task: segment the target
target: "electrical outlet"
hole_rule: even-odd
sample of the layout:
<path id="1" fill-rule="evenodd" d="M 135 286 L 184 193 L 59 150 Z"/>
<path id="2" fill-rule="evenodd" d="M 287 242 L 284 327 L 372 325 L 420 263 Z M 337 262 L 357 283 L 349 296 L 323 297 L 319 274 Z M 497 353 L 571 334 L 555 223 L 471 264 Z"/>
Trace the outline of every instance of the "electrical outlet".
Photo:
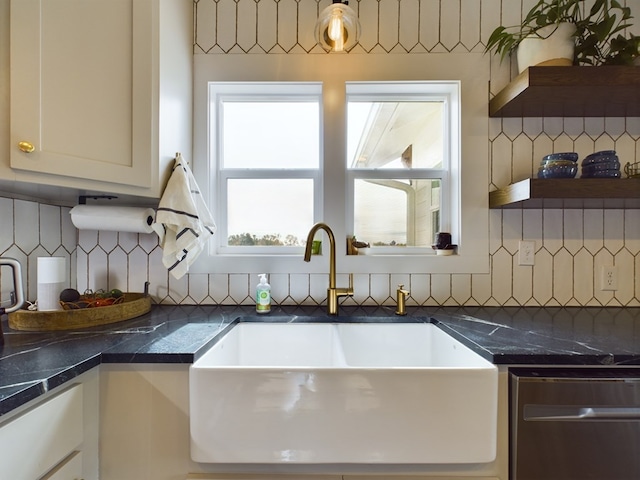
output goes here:
<path id="1" fill-rule="evenodd" d="M 519 251 L 518 264 L 522 266 L 530 266 L 534 265 L 535 249 L 535 241 L 519 241 Z"/>
<path id="2" fill-rule="evenodd" d="M 618 288 L 618 278 L 617 267 L 613 266 L 602 266 L 601 273 L 601 291 L 616 291 Z"/>

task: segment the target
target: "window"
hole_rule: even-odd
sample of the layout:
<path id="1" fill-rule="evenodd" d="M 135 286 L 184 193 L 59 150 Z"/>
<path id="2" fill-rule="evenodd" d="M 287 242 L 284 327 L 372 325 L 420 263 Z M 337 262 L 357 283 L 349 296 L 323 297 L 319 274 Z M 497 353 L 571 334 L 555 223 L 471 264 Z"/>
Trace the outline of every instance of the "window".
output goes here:
<path id="1" fill-rule="evenodd" d="M 259 253 L 290 253 L 291 247 L 302 247 L 308 230 L 318 215 L 320 192 L 320 125 L 321 85 L 314 83 L 214 83 L 210 85 L 211 101 L 210 112 L 212 144 L 211 161 L 216 171 L 217 207 L 215 211 L 220 221 L 217 239 L 218 253 L 254 254 Z"/>
<path id="2" fill-rule="evenodd" d="M 359 240 L 370 244 L 374 253 L 433 254 L 431 247 L 437 231 L 450 231 L 450 193 L 456 186 L 450 179 L 451 166 L 459 163 L 458 136 L 459 84 L 455 82 L 364 82 L 346 84 L 348 128 L 347 162 L 351 220 L 354 236 Z M 440 219 L 446 219 L 441 226 Z"/>
<path id="3" fill-rule="evenodd" d="M 308 263 L 302 261 L 302 245 L 312 224 L 320 220 L 331 226 L 337 242 L 337 271 L 344 273 L 488 273 L 489 260 L 488 227 L 488 65 L 483 55 L 465 54 L 463 63 L 456 54 L 402 55 L 255 55 L 195 55 L 194 138 L 193 169 L 202 191 L 209 198 L 218 227 L 207 256 L 203 254 L 190 271 L 213 273 L 327 273 L 326 246 L 322 255 Z M 458 248 L 457 255 L 446 257 L 435 256 L 431 246 L 437 231 L 450 231 Z M 371 255 L 347 256 L 346 241 L 353 237 L 372 244 Z"/>

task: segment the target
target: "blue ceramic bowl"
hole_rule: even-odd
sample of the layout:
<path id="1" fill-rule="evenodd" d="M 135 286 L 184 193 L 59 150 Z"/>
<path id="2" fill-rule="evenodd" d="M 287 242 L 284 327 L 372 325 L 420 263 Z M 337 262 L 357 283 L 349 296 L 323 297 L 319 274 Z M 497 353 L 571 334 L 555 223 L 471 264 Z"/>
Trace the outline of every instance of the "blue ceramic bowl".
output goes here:
<path id="1" fill-rule="evenodd" d="M 586 156 L 581 163 L 583 166 L 586 165 L 611 161 L 619 161 L 616 151 L 612 150 L 608 150 L 604 151 L 596 152 Z"/>
<path id="2" fill-rule="evenodd" d="M 620 170 L 615 170 L 607 170 L 595 171 L 591 173 L 586 173 L 583 171 L 580 178 L 620 178 L 621 174 Z"/>
<path id="3" fill-rule="evenodd" d="M 558 164 L 561 162 L 557 162 L 559 163 L 551 166 L 540 167 L 538 171 L 538 178 L 550 179 L 551 178 L 573 178 L 577 175 L 578 168 L 576 164 L 572 162 L 565 162 L 571 164 Z"/>
<path id="4" fill-rule="evenodd" d="M 559 160 L 567 160 L 577 162 L 579 157 L 577 152 L 562 152 L 560 153 L 555 153 L 547 155 L 543 157 L 542 162 L 554 161 Z"/>
<path id="5" fill-rule="evenodd" d="M 582 174 L 588 173 L 588 174 L 600 171 L 611 170 L 620 170 L 620 162 L 615 160 L 610 161 L 606 161 L 584 165 L 582 167 Z"/>

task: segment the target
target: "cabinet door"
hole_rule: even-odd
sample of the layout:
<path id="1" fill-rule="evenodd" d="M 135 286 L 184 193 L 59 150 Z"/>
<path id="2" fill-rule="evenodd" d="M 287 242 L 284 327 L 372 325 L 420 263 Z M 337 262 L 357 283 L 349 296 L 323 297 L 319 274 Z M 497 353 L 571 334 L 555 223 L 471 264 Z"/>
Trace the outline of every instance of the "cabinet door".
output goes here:
<path id="1" fill-rule="evenodd" d="M 78 384 L 28 410 L 21 415 L 0 425 L 0 479 L 14 480 L 29 480 L 39 478 L 67 458 L 83 444 L 83 386 Z"/>
<path id="2" fill-rule="evenodd" d="M 141 187 L 149 187 L 151 183 L 152 141 L 152 40 L 153 4 L 151 0 L 11 0 L 11 19 L 11 167 L 18 170 Z M 31 153 L 26 153 L 17 146 L 21 142 L 27 142 L 35 147 Z M 54 177 L 50 183 L 65 185 Z"/>

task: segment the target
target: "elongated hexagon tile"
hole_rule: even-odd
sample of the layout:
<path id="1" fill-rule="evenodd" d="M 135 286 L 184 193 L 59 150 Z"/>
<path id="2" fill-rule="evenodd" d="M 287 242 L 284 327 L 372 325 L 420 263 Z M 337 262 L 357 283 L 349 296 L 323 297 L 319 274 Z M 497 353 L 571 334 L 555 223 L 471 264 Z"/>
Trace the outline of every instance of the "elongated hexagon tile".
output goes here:
<path id="1" fill-rule="evenodd" d="M 553 255 L 553 297 L 561 304 L 566 306 L 573 297 L 573 258 L 569 252 L 566 249 L 562 248 Z"/>
<path id="2" fill-rule="evenodd" d="M 497 251 L 502 245 L 502 226 L 503 210 L 499 209 L 492 209 L 489 213 L 489 254 L 491 255 Z"/>
<path id="3" fill-rule="evenodd" d="M 460 41 L 466 50 L 471 51 L 480 45 L 481 39 L 480 23 L 478 20 L 480 17 L 480 10 L 481 2 L 462 2 L 460 5 L 459 15 L 460 32 Z M 481 52 L 484 48 L 484 45 L 482 45 Z"/>
<path id="4" fill-rule="evenodd" d="M 94 230 L 78 230 L 78 246 L 87 254 L 98 246 L 98 232 Z"/>
<path id="5" fill-rule="evenodd" d="M 511 254 L 506 249 L 502 248 L 492 256 L 491 262 L 492 272 L 491 270 L 492 280 L 492 296 L 501 305 L 506 303 L 512 296 L 512 263 L 513 259 Z"/>
<path id="6" fill-rule="evenodd" d="M 104 288 L 107 291 L 115 288 L 122 289 L 127 287 L 127 281 L 129 274 L 129 268 L 128 255 L 120 248 L 114 248 L 108 255 L 108 262 L 109 266 L 108 275 L 108 281 Z"/>
<path id="7" fill-rule="evenodd" d="M 61 232 L 61 216 L 60 207 L 42 204 L 39 207 L 40 212 L 39 219 L 40 244 L 49 252 L 53 252 L 62 243 Z"/>
<path id="8" fill-rule="evenodd" d="M 12 258 L 18 261 L 21 266 L 23 288 L 25 299 L 31 301 L 35 301 L 36 297 L 37 281 L 35 271 L 35 267 L 31 267 L 29 257 L 15 245 L 13 245 L 3 253 L 4 256 Z M 8 267 L 3 267 L 0 286 L 0 291 L 4 295 L 1 300 L 10 299 L 7 292 L 13 291 L 13 276 L 8 274 Z"/>
<path id="9" fill-rule="evenodd" d="M 510 254 L 514 254 L 518 252 L 519 248 L 519 243 L 523 238 L 522 228 L 523 210 L 519 209 L 505 209 L 503 213 L 502 247 L 507 250 Z"/>
<path id="10" fill-rule="evenodd" d="M 369 279 L 369 297 L 376 299 L 379 304 L 389 304 L 389 301 L 392 300 L 391 295 L 395 300 L 395 294 L 397 286 L 391 285 L 390 280 L 390 274 L 372 274 L 368 275 Z"/>
<path id="11" fill-rule="evenodd" d="M 586 249 L 581 249 L 573 255 L 573 297 L 582 305 L 586 305 L 592 300 L 594 291 L 594 277 L 593 258 Z"/>
<path id="12" fill-rule="evenodd" d="M 472 286 L 471 275 L 469 274 L 453 274 L 451 280 L 451 284 L 452 296 L 450 300 L 452 305 L 463 305 L 467 303 L 471 297 Z"/>
<path id="13" fill-rule="evenodd" d="M 107 255 L 103 249 L 95 248 L 88 255 L 88 288 L 94 291 L 107 288 L 108 283 L 108 270 Z"/>
<path id="14" fill-rule="evenodd" d="M 118 232 L 114 231 L 99 231 L 99 242 L 100 248 L 102 248 L 105 252 L 109 253 L 113 250 L 118 246 Z"/>
<path id="15" fill-rule="evenodd" d="M 157 283 L 160 281 L 166 281 L 166 269 L 164 269 L 164 274 L 159 279 L 157 276 L 154 278 L 149 276 L 149 265 L 151 258 L 142 248 L 138 247 L 129 252 L 127 256 L 128 260 L 128 273 L 127 280 L 125 287 L 127 291 L 140 293 L 144 292 L 145 282 L 149 281 L 149 288 L 151 288 L 151 283 Z M 119 289 L 123 287 L 115 287 Z"/>
<path id="16" fill-rule="evenodd" d="M 605 212 L 601 209 L 589 209 L 583 211 L 584 224 L 583 235 L 583 243 L 585 248 L 594 256 L 603 247 L 604 243 L 604 216 Z"/>
<path id="17" fill-rule="evenodd" d="M 229 295 L 234 304 L 243 304 L 245 305 L 254 303 L 253 295 L 251 293 L 249 282 L 250 280 L 250 276 L 246 274 L 229 274 Z"/>
<path id="18" fill-rule="evenodd" d="M 188 274 L 188 294 L 191 299 L 197 304 L 203 304 L 208 296 L 208 274 Z"/>
<path id="19" fill-rule="evenodd" d="M 553 296 L 553 256 L 545 249 L 539 249 L 535 255 L 535 266 L 533 270 L 533 297 L 542 305 L 547 305 Z"/>
<path id="20" fill-rule="evenodd" d="M 238 25 L 243 26 L 237 32 L 237 39 L 236 37 L 237 46 L 244 52 L 248 52 L 257 45 L 257 36 L 256 31 L 258 7 L 255 0 L 237 0 L 237 17 Z"/>
<path id="21" fill-rule="evenodd" d="M 431 279 L 431 295 L 438 305 L 442 305 L 449 300 L 452 294 L 451 283 L 452 274 L 432 274 Z"/>
<path id="22" fill-rule="evenodd" d="M 516 136 L 512 143 L 513 147 L 513 157 L 511 179 L 511 183 L 534 177 L 534 172 L 537 176 L 537 171 L 539 162 L 533 158 L 533 145 L 529 137 L 523 134 Z"/>
<path id="23" fill-rule="evenodd" d="M 440 39 L 440 21 L 439 23 L 440 4 L 439 0 L 420 0 L 420 22 L 419 43 L 429 52 L 433 51 L 439 43 Z"/>
<path id="24" fill-rule="evenodd" d="M 563 246 L 572 254 L 574 254 L 583 248 L 583 233 L 584 229 L 583 220 L 583 210 L 573 209 L 566 209 L 563 213 L 563 220 L 564 224 L 563 233 Z"/>
<path id="25" fill-rule="evenodd" d="M 189 276 L 186 275 L 177 280 L 173 275 L 169 275 L 168 288 L 168 292 L 165 300 L 172 304 L 187 304 L 191 303 L 188 298 L 189 292 L 188 288 L 189 286 Z"/>
<path id="26" fill-rule="evenodd" d="M 547 209 L 543 211 L 543 243 L 545 248 L 552 254 L 554 254 L 563 247 L 563 210 L 557 209 Z"/>
<path id="27" fill-rule="evenodd" d="M 0 219 L 6 227 L 10 225 L 13 227 L 15 225 L 14 214 L 14 200 L 8 198 L 0 197 Z M 0 255 L 14 244 L 14 236 L 15 228 L 2 228 L 0 231 Z"/>
<path id="28" fill-rule="evenodd" d="M 472 274 L 471 279 L 471 304 L 478 305 L 483 305 L 488 302 L 491 297 L 491 274 Z"/>
<path id="29" fill-rule="evenodd" d="M 271 296 L 273 304 L 283 304 L 285 300 L 289 297 L 290 283 L 290 278 L 289 274 L 277 273 L 279 274 L 271 274 L 267 275 L 267 281 L 271 287 Z M 260 278 L 255 276 L 255 285 L 252 284 L 253 289 L 252 294 L 255 300 L 256 288 Z M 252 282 L 254 279 L 252 276 Z"/>
<path id="30" fill-rule="evenodd" d="M 636 276 L 636 272 L 634 270 L 634 256 L 628 249 L 623 249 L 617 253 L 614 260 L 618 275 L 618 289 L 615 293 L 616 299 L 623 305 L 629 304 L 633 299 L 635 290 L 634 285 Z"/>
<path id="31" fill-rule="evenodd" d="M 76 250 L 78 242 L 78 231 L 73 224 L 71 220 L 70 213 L 70 208 L 66 207 L 61 207 L 61 240 L 62 244 L 66 250 L 70 253 Z"/>
<path id="32" fill-rule="evenodd" d="M 533 266 L 524 266 L 518 265 L 518 260 L 517 255 L 513 257 L 513 264 L 512 268 L 513 274 L 513 290 L 512 297 L 521 305 L 526 304 L 533 296 Z"/>
<path id="33" fill-rule="evenodd" d="M 271 0 L 258 2 L 258 12 L 257 29 L 258 45 L 266 52 L 272 52 L 278 44 L 277 19 L 277 6 L 275 2 Z"/>
<path id="34" fill-rule="evenodd" d="M 430 295 L 431 276 L 426 274 L 411 274 L 410 279 L 408 286 L 411 293 L 411 297 L 415 304 L 420 305 L 424 305 L 427 301 Z"/>
<path id="35" fill-rule="evenodd" d="M 604 247 L 613 254 L 615 254 L 624 246 L 624 210 L 606 210 L 604 217 Z"/>
<path id="36" fill-rule="evenodd" d="M 294 0 L 279 0 L 277 4 L 277 28 L 278 44 L 287 52 L 291 51 L 296 45 L 298 41 L 298 16 L 297 7 L 298 3 Z"/>
<path id="37" fill-rule="evenodd" d="M 228 283 L 229 279 L 227 274 L 209 274 L 208 278 L 209 288 L 209 294 L 213 300 L 217 304 L 227 304 L 229 295 L 228 287 Z"/>
<path id="38" fill-rule="evenodd" d="M 504 135 L 500 135 L 493 140 L 490 145 L 491 150 L 490 154 L 491 158 L 491 183 L 499 188 L 505 187 L 511 183 L 511 179 L 512 169 L 511 165 L 512 159 L 512 145 L 510 140 Z"/>
<path id="39" fill-rule="evenodd" d="M 419 38 L 419 16 L 420 4 L 419 0 L 406 0 L 399 3 L 399 24 L 398 40 L 403 49 L 408 52 L 414 50 L 418 44 Z"/>
<path id="40" fill-rule="evenodd" d="M 400 31 L 399 16 L 400 2 L 393 0 L 378 0 L 378 10 L 380 20 L 378 24 L 378 40 L 385 51 L 392 51 L 395 47 L 399 45 L 399 29 Z"/>
<path id="41" fill-rule="evenodd" d="M 14 202 L 15 241 L 15 242 L 27 255 L 38 246 L 40 241 L 39 228 L 39 205 L 35 202 L 20 200 L 16 199 Z"/>

